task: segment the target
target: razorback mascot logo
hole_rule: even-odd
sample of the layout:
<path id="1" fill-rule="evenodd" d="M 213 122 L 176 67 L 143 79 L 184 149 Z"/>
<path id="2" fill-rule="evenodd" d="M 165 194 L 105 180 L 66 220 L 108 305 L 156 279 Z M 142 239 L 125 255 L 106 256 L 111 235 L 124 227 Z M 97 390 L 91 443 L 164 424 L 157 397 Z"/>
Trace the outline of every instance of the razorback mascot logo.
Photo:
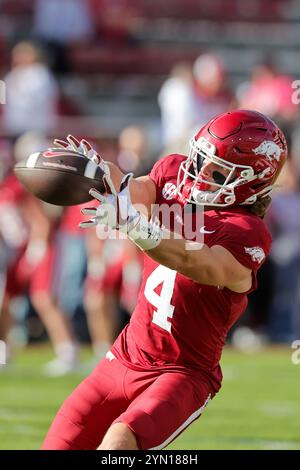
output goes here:
<path id="1" fill-rule="evenodd" d="M 253 150 L 256 156 L 257 155 L 262 155 L 266 156 L 268 160 L 272 161 L 274 159 L 279 162 L 281 153 L 282 151 L 278 145 L 275 142 L 271 141 L 263 141 L 258 147 Z"/>

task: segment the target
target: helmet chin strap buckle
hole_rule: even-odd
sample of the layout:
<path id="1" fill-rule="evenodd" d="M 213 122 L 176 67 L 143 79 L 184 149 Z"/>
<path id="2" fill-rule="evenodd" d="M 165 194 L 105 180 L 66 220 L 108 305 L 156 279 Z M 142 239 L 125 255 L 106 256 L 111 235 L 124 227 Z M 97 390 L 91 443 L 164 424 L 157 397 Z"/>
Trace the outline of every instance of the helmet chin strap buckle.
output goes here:
<path id="1" fill-rule="evenodd" d="M 258 196 L 254 195 L 252 196 L 247 199 L 242 203 L 240 204 L 243 205 L 250 205 L 256 202 L 257 198 L 257 197 Z"/>

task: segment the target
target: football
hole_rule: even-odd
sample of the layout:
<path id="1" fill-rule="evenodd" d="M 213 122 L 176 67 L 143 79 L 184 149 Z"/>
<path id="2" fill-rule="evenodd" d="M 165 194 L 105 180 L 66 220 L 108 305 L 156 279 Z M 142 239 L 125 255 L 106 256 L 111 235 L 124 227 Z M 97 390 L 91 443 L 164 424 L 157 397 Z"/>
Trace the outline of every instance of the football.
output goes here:
<path id="1" fill-rule="evenodd" d="M 103 170 L 93 161 L 70 150 L 64 149 L 49 149 L 42 152 L 37 152 L 32 154 L 25 160 L 16 164 L 14 168 L 15 175 L 26 189 L 41 200 L 54 205 L 67 206 L 80 204 L 93 199 L 89 194 L 90 188 L 96 188 L 100 193 L 105 193 L 105 186 L 103 182 Z"/>

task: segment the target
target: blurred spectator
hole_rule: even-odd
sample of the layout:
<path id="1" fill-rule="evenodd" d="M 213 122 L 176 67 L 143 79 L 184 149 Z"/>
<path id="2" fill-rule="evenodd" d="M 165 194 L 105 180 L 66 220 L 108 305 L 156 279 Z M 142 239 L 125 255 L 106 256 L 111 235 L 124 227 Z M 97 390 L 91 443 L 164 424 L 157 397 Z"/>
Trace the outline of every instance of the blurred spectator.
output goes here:
<path id="1" fill-rule="evenodd" d="M 186 63 L 177 63 L 171 71 L 169 76 L 163 84 L 159 92 L 158 98 L 161 114 L 162 138 L 164 147 L 168 148 L 179 145 L 186 140 L 187 136 L 195 124 L 194 96 L 193 89 L 193 78 L 192 67 Z"/>
<path id="2" fill-rule="evenodd" d="M 137 4 L 131 0 L 89 0 L 91 7 L 93 16 L 96 26 L 98 35 L 100 38 L 102 43 L 112 46 L 129 46 L 136 43 L 134 35 L 134 27 Z"/>
<path id="3" fill-rule="evenodd" d="M 285 168 L 278 182 L 281 186 L 280 190 L 274 195 L 272 204 L 269 211 L 267 220 L 273 236 L 273 246 L 271 254 L 271 258 L 274 266 L 274 286 L 273 301 L 270 308 L 269 315 L 269 322 L 271 339 L 278 342 L 289 342 L 299 337 L 300 331 L 300 218 L 297 216 L 300 212 L 300 187 L 299 180 L 291 162 Z"/>
<path id="4" fill-rule="evenodd" d="M 47 148 L 49 144 L 49 140 L 46 138 L 45 134 L 36 130 L 32 130 L 25 133 L 20 136 L 15 142 L 13 151 L 14 153 L 14 158 L 16 162 L 20 162 L 27 158 L 31 154 L 37 151 L 43 150 L 43 149 Z"/>
<path id="5" fill-rule="evenodd" d="M 116 162 L 124 173 L 133 172 L 137 176 L 147 174 L 149 168 L 152 166 L 151 155 L 149 155 L 149 151 L 146 130 L 139 126 L 127 126 L 120 132 L 118 140 L 118 147 L 117 162 Z"/>
<path id="6" fill-rule="evenodd" d="M 294 121 L 294 125 L 293 130 L 291 136 L 291 146 L 290 144 L 291 157 L 293 161 L 294 170 L 296 173 L 299 180 L 300 180 L 300 123 L 299 119 L 295 119 Z"/>
<path id="7" fill-rule="evenodd" d="M 89 41 L 94 35 L 94 23 L 88 1 L 84 0 L 36 0 L 34 19 L 34 34 L 43 44 L 50 56 L 50 65 L 54 72 L 61 73 L 69 72 L 67 45 Z"/>
<path id="8" fill-rule="evenodd" d="M 64 44 L 74 41 L 79 41 L 89 39 L 93 36 L 93 20 L 86 0 L 36 0 L 34 23 L 34 32 L 39 38 L 51 42 L 51 41 Z"/>
<path id="9" fill-rule="evenodd" d="M 292 78 L 286 75 L 283 75 L 278 72 L 274 64 L 270 61 L 265 61 L 254 68 L 249 82 L 243 84 L 238 88 L 237 93 L 238 100 L 241 107 L 258 111 L 263 113 L 272 118 L 280 117 L 287 119 L 295 116 L 296 107 L 292 102 L 291 96 L 293 91 L 292 86 Z"/>
<path id="10" fill-rule="evenodd" d="M 163 143 L 168 152 L 172 152 L 173 147 L 181 150 L 184 154 L 187 149 L 183 147 L 189 139 L 193 133 L 194 128 L 198 128 L 214 116 L 219 113 L 227 111 L 232 101 L 232 96 L 226 85 L 226 75 L 224 67 L 220 59 L 213 54 L 207 53 L 199 56 L 194 63 L 193 67 L 185 63 L 180 63 L 174 66 L 169 77 L 162 86 L 158 97 L 161 113 L 161 118 L 163 138 Z"/>
<path id="11" fill-rule="evenodd" d="M 6 104 L 3 108 L 3 117 L 5 128 L 9 136 L 17 137 L 24 132 L 32 130 L 38 130 L 46 133 L 55 127 L 57 115 L 58 87 L 55 79 L 50 72 L 46 64 L 43 63 L 41 52 L 38 47 L 29 42 L 20 42 L 12 49 L 12 59 L 11 70 L 4 79 L 6 86 Z"/>
<path id="12" fill-rule="evenodd" d="M 199 56 L 194 63 L 193 67 L 194 81 L 194 92 L 195 96 L 194 100 L 195 112 L 195 116 L 197 120 L 194 124 L 200 127 L 209 120 L 219 113 L 224 112 L 228 110 L 233 99 L 232 95 L 227 86 L 226 77 L 227 79 L 227 74 L 224 65 L 219 57 L 211 53 L 206 53 Z"/>
<path id="13" fill-rule="evenodd" d="M 282 74 L 278 71 L 272 60 L 268 59 L 254 67 L 251 77 L 249 82 L 244 83 L 239 86 L 236 94 L 238 102 L 238 106 L 242 108 L 252 109 L 263 113 L 275 120 L 284 132 L 289 146 L 291 143 L 291 135 L 293 131 L 294 121 L 297 117 L 298 113 L 298 108 L 292 101 L 292 95 L 293 91 L 292 84 L 293 80 L 290 76 Z"/>

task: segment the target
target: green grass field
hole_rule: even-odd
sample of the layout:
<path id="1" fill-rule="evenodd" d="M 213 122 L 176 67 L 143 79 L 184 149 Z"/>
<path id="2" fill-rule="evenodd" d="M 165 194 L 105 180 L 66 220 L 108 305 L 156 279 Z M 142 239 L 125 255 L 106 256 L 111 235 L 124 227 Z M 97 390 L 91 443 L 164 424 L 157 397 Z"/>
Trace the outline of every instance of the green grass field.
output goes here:
<path id="1" fill-rule="evenodd" d="M 224 374 L 223 386 L 220 392 L 209 405 L 202 417 L 195 422 L 175 441 L 168 447 L 171 449 L 300 449 L 300 365 L 291 365 L 291 348 L 271 348 L 255 354 L 248 355 L 229 349 L 225 350 L 222 362 Z M 42 365 L 52 357 L 49 347 L 31 347 L 19 353 L 13 365 L 0 368 L 0 449 L 38 449 L 57 409 L 64 399 L 81 380 L 84 376 L 77 374 L 62 378 L 44 378 L 41 372 Z M 89 352 L 84 350 L 83 354 L 87 359 Z"/>

